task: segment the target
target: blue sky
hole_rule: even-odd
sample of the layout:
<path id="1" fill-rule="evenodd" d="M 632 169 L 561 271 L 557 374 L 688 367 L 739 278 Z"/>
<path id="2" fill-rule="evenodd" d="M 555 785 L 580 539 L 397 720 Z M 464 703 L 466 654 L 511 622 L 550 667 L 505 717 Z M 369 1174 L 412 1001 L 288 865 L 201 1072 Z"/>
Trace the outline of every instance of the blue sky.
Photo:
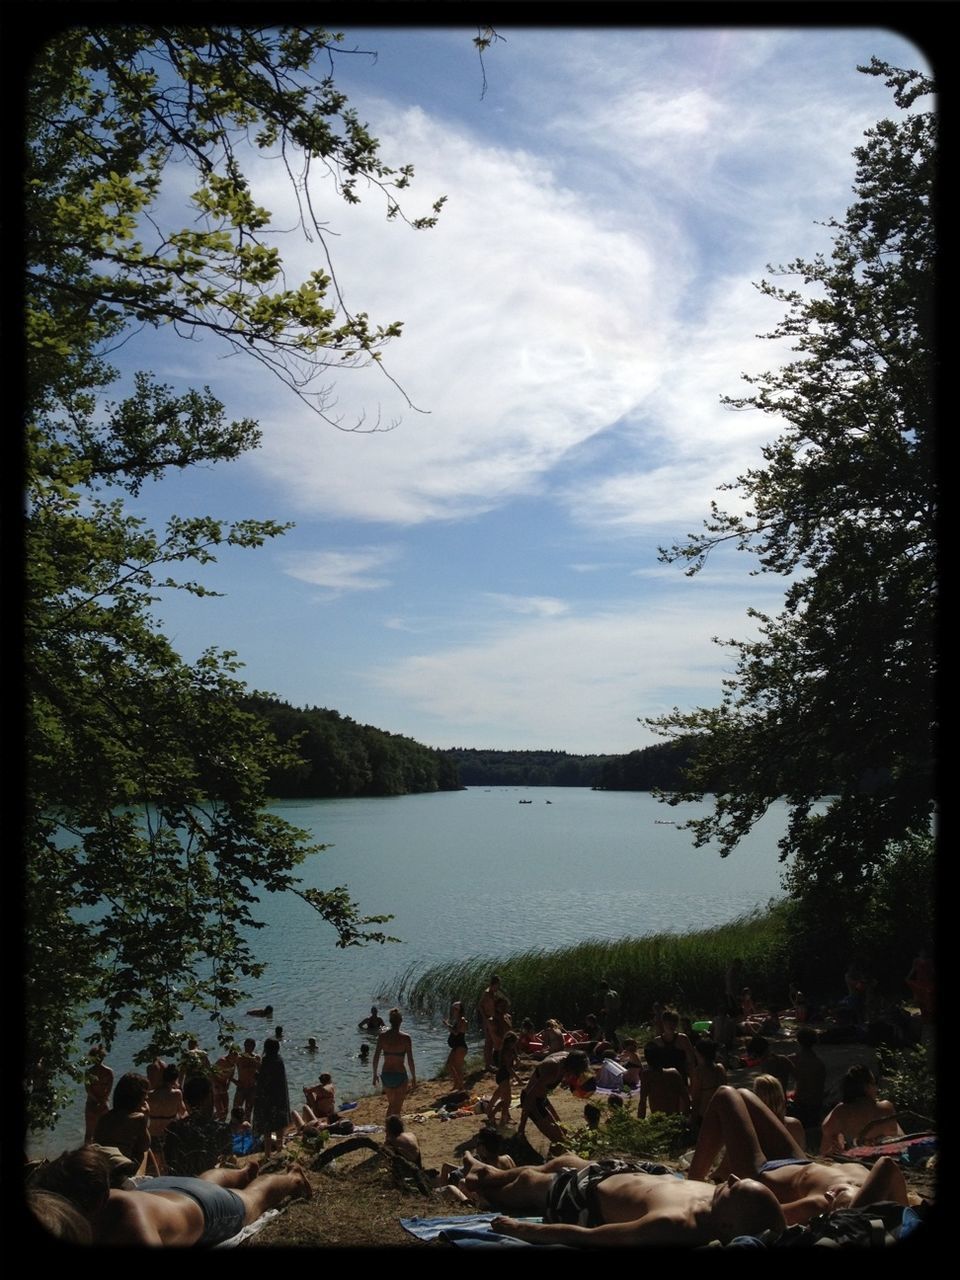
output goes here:
<path id="1" fill-rule="evenodd" d="M 155 522 L 172 512 L 295 521 L 292 532 L 256 551 L 227 552 L 202 578 L 225 597 L 201 600 L 176 592 L 156 613 L 186 659 L 213 645 L 239 651 L 249 684 L 300 705 L 321 705 L 433 745 L 626 752 L 656 739 L 637 718 L 717 702 L 733 658 L 710 639 L 750 636 L 747 607 L 776 611 L 784 583 L 751 575 L 752 558 L 720 550 L 697 579 L 657 563 L 656 548 L 698 528 L 718 485 L 755 464 L 777 421 L 721 407 L 720 395 L 741 392 L 740 374 L 775 367 L 786 350 L 756 337 L 774 327 L 781 309 L 752 287 L 768 266 L 830 249 L 827 221 L 851 203 L 852 151 L 869 125 L 896 112 L 882 81 L 855 71 L 874 54 L 898 66 L 930 69 L 922 53 L 895 33 L 878 29 L 500 29 L 505 40 L 488 51 L 486 97 L 469 29 L 348 29 L 346 43 L 379 55 L 337 57 L 335 76 L 393 164 L 413 163 L 417 175 L 403 207 L 415 218 L 441 194 L 449 199 L 436 229 L 418 232 L 386 220 L 377 192 L 348 208 L 319 180 L 314 190 L 347 304 L 379 321 L 403 320 L 403 337 L 386 350 L 385 366 L 422 412 L 413 411 L 378 369 L 345 371 L 332 385 L 338 416 L 400 422 L 392 431 L 356 435 L 329 427 L 258 365 L 230 355 L 212 339 L 187 343 L 164 331 L 141 334 L 112 358 L 126 370 L 144 366 L 178 389 L 208 383 L 232 415 L 259 418 L 264 446 L 239 461 L 170 479 L 144 495 L 140 507 Z M 319 266 L 319 246 L 300 235 L 287 181 L 277 165 L 253 162 L 254 193 L 273 212 L 290 281 Z M 166 209 L 187 225 L 173 176 Z"/>

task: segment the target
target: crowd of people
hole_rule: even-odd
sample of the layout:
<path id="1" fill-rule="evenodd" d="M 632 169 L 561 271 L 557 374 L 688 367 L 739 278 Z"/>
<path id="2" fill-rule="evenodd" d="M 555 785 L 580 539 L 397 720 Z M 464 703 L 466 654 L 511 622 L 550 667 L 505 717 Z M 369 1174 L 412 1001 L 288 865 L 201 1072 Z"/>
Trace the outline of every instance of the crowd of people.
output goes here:
<path id="1" fill-rule="evenodd" d="M 697 1242 L 809 1220 L 812 1214 L 883 1199 L 906 1204 L 904 1179 L 895 1163 L 883 1157 L 872 1166 L 822 1164 L 867 1137 L 872 1141 L 901 1134 L 893 1102 L 880 1097 L 877 1078 L 866 1062 L 853 1063 L 840 1082 L 840 1101 L 826 1107 L 826 1064 L 817 1049 L 837 1026 L 846 1034 L 865 1014 L 871 986 L 852 962 L 831 1028 L 815 1029 L 819 1013 L 801 991 L 791 991 L 791 1008 L 777 1013 L 759 1005 L 734 961 L 713 1019 L 694 1022 L 668 1007 L 653 1005 L 646 1044 L 621 1034 L 621 997 L 605 976 L 597 979 L 597 1010 L 575 1031 L 548 1017 L 539 1031 L 528 1018 L 514 1028 L 511 1002 L 494 973 L 472 1007 L 459 998 L 449 1008 L 447 1073 L 455 1100 L 469 1096 L 466 1062 L 473 1023 L 484 1067 L 469 1079 L 484 1092 L 485 1138 L 476 1154 L 466 1153 L 462 1167 L 445 1165 L 436 1181 L 449 1195 L 497 1210 L 497 1231 L 543 1244 Z M 87 1074 L 84 1146 L 42 1166 L 29 1191 L 31 1209 L 39 1219 L 69 1238 L 121 1243 L 209 1244 L 233 1234 L 265 1207 L 310 1190 L 304 1171 L 260 1176 L 254 1154 L 275 1155 L 289 1137 L 328 1130 L 340 1121 L 332 1076 L 322 1072 L 293 1109 L 281 1049 L 284 1029 L 279 1024 L 258 1053 L 254 1038 L 224 1050 L 213 1062 L 193 1038 L 176 1064 L 156 1058 L 143 1073 L 127 1072 L 116 1080 L 101 1048 L 91 1050 Z M 638 1117 L 658 1112 L 682 1116 L 695 1143 L 686 1179 L 657 1166 L 620 1161 L 585 1161 L 564 1150 L 569 1136 L 550 1097 L 560 1087 L 587 1101 L 583 1116 L 589 1129 L 603 1124 L 600 1095 L 607 1094 L 607 1113 L 635 1102 Z M 375 1040 L 371 1079 L 386 1101 L 386 1148 L 419 1167 L 420 1146 L 403 1121 L 404 1102 L 417 1080 L 412 1040 L 396 1007 L 383 1019 L 375 1006 L 357 1028 Z M 504 1153 L 500 1131 L 513 1121 L 514 1085 L 519 1089 L 518 1139 L 532 1126 L 550 1142 L 552 1158 L 540 1166 L 518 1166 Z M 929 1026 L 934 990 L 932 963 L 922 952 L 907 980 L 924 998 L 922 1026 Z M 775 1041 L 786 1013 L 795 1023 L 795 1053 L 779 1053 Z M 746 1067 L 753 1076 L 751 1089 L 731 1088 L 728 1073 Z M 136 1189 L 116 1183 L 117 1170 L 141 1177 Z M 543 1225 L 520 1223 L 517 1214 L 543 1214 Z M 247 1011 L 272 1020 L 273 1008 Z"/>

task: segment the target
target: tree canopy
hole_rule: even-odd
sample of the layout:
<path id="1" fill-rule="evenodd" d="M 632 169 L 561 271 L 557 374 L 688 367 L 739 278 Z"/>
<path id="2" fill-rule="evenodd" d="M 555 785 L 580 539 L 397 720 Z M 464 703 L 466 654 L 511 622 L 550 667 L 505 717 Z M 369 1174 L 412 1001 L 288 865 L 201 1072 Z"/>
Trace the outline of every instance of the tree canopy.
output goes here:
<path id="1" fill-rule="evenodd" d="M 935 256 L 934 207 L 936 122 L 931 111 L 909 111 L 934 85 L 920 73 L 893 68 L 875 59 L 860 71 L 883 77 L 903 115 L 874 125 L 856 152 L 855 200 L 842 221 L 832 220 L 833 253 L 767 270 L 799 279 L 796 289 L 765 279 L 760 291 L 785 306 L 785 316 L 768 337 L 791 339 L 796 357 L 779 370 L 745 377 L 750 392 L 727 401 L 731 408 L 772 414 L 782 433 L 762 450 L 763 462 L 726 486 L 744 500 L 743 514 L 722 512 L 716 503 L 703 533 L 660 553 L 697 573 L 712 549 L 726 540 L 756 556 L 759 571 L 789 577 L 783 612 L 774 618 L 754 612 L 760 639 L 728 642 L 737 660 L 718 707 L 673 713 L 650 723 L 668 736 L 700 735 L 680 800 L 716 791 L 713 813 L 691 824 L 698 845 L 715 838 L 726 856 L 775 798 L 785 797 L 791 809 L 780 855 L 794 855 L 793 884 L 813 882 L 854 894 L 869 881 L 891 843 L 929 831 L 934 800 L 936 546 L 935 533 L 933 292 Z"/>
<path id="2" fill-rule="evenodd" d="M 386 218 L 402 217 L 396 196 L 413 178 L 410 166 L 391 168 L 333 81 L 332 58 L 343 38 L 315 28 L 145 27 L 131 24 L 102 30 L 69 28 L 41 49 L 29 77 L 25 172 L 27 397 L 25 654 L 28 760 L 25 833 L 27 1116 L 35 1128 L 55 1123 L 65 1076 L 78 1074 L 77 1039 L 91 1005 L 96 1037 L 108 1046 L 123 1016 L 143 1038 L 142 1060 L 178 1047 L 182 1015 L 210 1017 L 224 1041 L 231 1031 L 228 1013 L 261 970 L 249 941 L 259 891 L 295 890 L 333 927 L 340 947 L 383 938 L 383 916 L 362 917 L 344 889 L 302 890 L 293 872 L 314 848 L 303 833 L 263 811 L 268 777 L 297 763 L 242 701 L 234 654 L 210 651 L 188 665 L 159 631 L 150 608 L 167 588 L 207 594 L 203 584 L 176 576 L 183 566 L 205 564 L 225 545 L 254 547 L 284 531 L 278 522 L 172 518 L 163 531 L 150 530 L 124 501 L 174 469 L 234 458 L 259 442 L 256 423 L 229 421 L 209 388 L 178 394 L 144 370 L 115 401 L 107 397 L 119 374 L 106 360 L 137 326 L 173 325 L 178 333 L 208 332 L 250 354 L 330 420 L 319 376 L 378 357 L 400 323 L 375 324 L 347 309 L 325 250 L 314 179 L 325 180 L 350 204 L 371 188 L 384 196 Z M 300 201 L 302 225 L 325 263 L 300 284 L 286 280 L 280 255 L 268 239 L 270 214 L 255 204 L 243 165 L 258 149 L 286 169 Z M 193 181 L 180 222 L 163 186 L 175 167 L 178 185 Z M 413 227 L 432 225 L 440 201 Z"/>

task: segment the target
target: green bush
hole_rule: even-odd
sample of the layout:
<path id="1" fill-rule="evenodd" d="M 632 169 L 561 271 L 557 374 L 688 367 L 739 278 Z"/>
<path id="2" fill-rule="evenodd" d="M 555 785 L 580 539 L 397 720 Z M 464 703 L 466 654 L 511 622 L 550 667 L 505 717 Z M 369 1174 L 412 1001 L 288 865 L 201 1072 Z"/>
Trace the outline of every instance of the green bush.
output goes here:
<path id="1" fill-rule="evenodd" d="M 614 1112 L 597 1130 L 578 1129 L 569 1137 L 573 1151 L 583 1158 L 593 1160 L 615 1155 L 627 1155 L 645 1159 L 672 1157 L 679 1155 L 690 1143 L 689 1131 L 683 1117 L 675 1114 L 653 1113 L 642 1120 L 625 1108 Z"/>
<path id="2" fill-rule="evenodd" d="M 878 1051 L 881 1069 L 890 1096 L 898 1112 L 906 1110 L 917 1113 L 921 1117 L 932 1119 L 936 1116 L 936 1077 L 929 1055 L 923 1045 L 912 1049 L 896 1050 L 882 1048 Z"/>

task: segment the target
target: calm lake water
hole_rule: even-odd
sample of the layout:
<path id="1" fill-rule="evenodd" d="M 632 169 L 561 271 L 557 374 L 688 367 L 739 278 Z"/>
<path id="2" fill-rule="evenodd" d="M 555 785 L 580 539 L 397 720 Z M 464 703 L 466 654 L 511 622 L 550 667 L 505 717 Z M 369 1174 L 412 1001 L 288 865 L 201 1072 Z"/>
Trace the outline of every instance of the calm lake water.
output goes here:
<path id="1" fill-rule="evenodd" d="M 280 1022 L 293 1106 L 302 1099 L 302 1086 L 329 1070 L 341 1102 L 371 1090 L 371 1069 L 356 1058 L 362 1037 L 355 1027 L 373 1002 L 386 1007 L 403 971 L 468 956 L 497 957 L 534 946 L 557 947 L 591 938 L 610 939 L 666 931 L 683 931 L 725 922 L 779 894 L 781 869 L 775 844 L 785 828 L 786 807 L 777 803 L 730 858 L 721 859 L 714 849 L 693 849 L 690 834 L 672 825 L 705 811 L 702 805 L 667 807 L 644 792 L 596 792 L 580 788 L 519 788 L 509 787 L 391 798 L 277 802 L 272 810 L 332 847 L 303 867 L 303 882 L 316 887 L 346 884 L 365 914 L 394 913 L 386 930 L 404 940 L 400 944 L 338 950 L 334 932 L 300 898 L 264 894 L 258 916 L 268 925 L 256 934 L 258 956 L 270 966 L 243 1008 L 274 1005 L 274 1021 L 240 1016 L 238 1037 L 264 1038 Z M 419 1075 L 431 1076 L 446 1058 L 445 1027 L 408 1013 L 403 1027 L 412 1034 Z M 80 1090 L 55 1131 L 32 1141 L 32 1152 L 52 1155 L 83 1140 L 83 1096 Z M 121 1033 L 107 1059 L 117 1076 L 133 1068 L 134 1038 Z M 216 1050 L 201 1021 L 185 1020 L 214 1058 Z M 321 1051 L 311 1056 L 304 1049 L 308 1036 L 317 1038 Z"/>

